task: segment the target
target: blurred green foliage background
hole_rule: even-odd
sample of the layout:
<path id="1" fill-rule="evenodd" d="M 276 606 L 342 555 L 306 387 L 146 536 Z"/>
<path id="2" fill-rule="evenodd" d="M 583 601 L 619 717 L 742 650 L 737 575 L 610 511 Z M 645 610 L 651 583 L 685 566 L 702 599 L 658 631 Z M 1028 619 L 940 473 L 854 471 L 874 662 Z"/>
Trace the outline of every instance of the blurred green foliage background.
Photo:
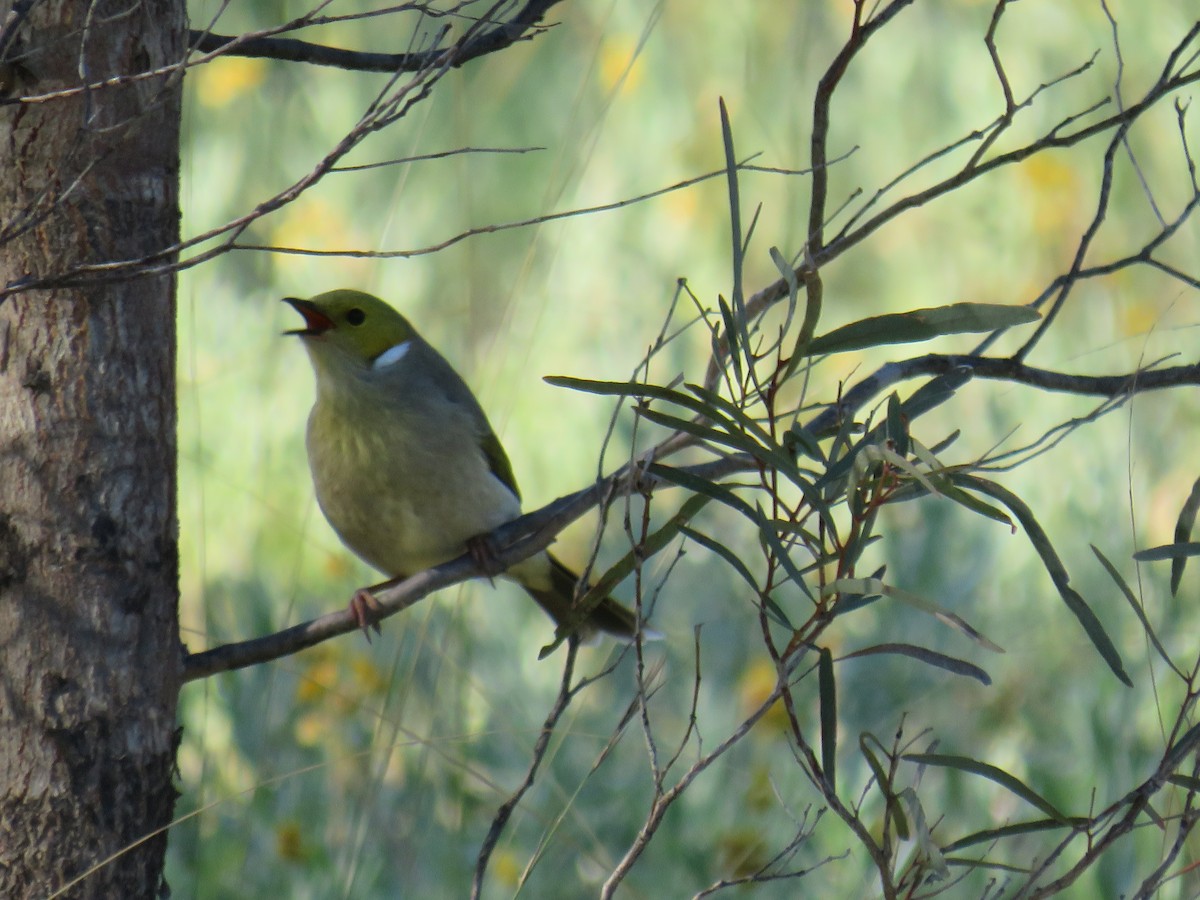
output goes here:
<path id="1" fill-rule="evenodd" d="M 238 251 L 183 273 L 180 284 L 180 493 L 184 641 L 194 650 L 265 633 L 338 607 L 376 576 L 341 547 L 314 506 L 302 440 L 313 384 L 301 346 L 279 334 L 297 323 L 277 298 L 353 285 L 400 307 L 472 384 L 508 450 L 529 509 L 582 486 L 625 459 L 633 438 L 627 410 L 600 461 L 612 403 L 544 385 L 544 374 L 627 379 L 660 329 L 681 275 L 706 306 L 730 292 L 727 186 L 716 178 L 638 204 L 470 237 L 437 252 L 387 260 Z M 176 897 L 465 897 L 479 846 L 497 806 L 520 782 L 560 677 L 562 654 L 537 662 L 552 625 L 510 585 L 478 583 L 440 594 L 391 621 L 371 646 L 355 634 L 280 662 L 192 683 L 182 693 L 181 820 L 172 833 L 168 876 Z M 1095 542 L 1137 587 L 1169 650 L 1195 652 L 1195 577 L 1172 600 L 1164 564 L 1134 570 L 1133 549 L 1166 542 L 1197 469 L 1195 397 L 1183 390 L 1141 397 L 1000 480 L 1030 503 L 1123 654 L 1136 687 L 1117 684 L 1060 600 L 1025 538 L 933 498 L 888 509 L 878 558 L 895 582 L 958 612 L 1007 651 L 995 657 L 910 609 L 879 603 L 835 625 L 836 653 L 884 640 L 908 640 L 973 660 L 993 676 L 990 688 L 914 662 L 874 657 L 838 665 L 844 797 L 856 799 L 870 775 L 855 748 L 864 730 L 889 743 L 895 731 L 1006 767 L 1073 814 L 1121 796 L 1163 751 L 1162 718 L 1179 698 L 1148 652 L 1137 622 L 1087 547 Z M 631 198 L 723 167 L 718 97 L 728 104 L 739 154 L 780 170 L 807 167 L 812 91 L 849 27 L 850 2 L 613 1 L 559 4 L 547 33 L 452 72 L 398 124 L 369 138 L 346 162 L 359 166 L 468 147 L 495 150 L 330 174 L 290 205 L 250 226 L 243 242 L 321 251 L 420 250 L 468 230 Z M 1026 304 L 1065 268 L 1095 208 L 1101 143 L 1038 157 L 898 219 L 827 269 L 822 331 L 868 315 L 961 301 Z M 996 118 L 1003 102 L 982 37 L 993 5 L 973 0 L 921 1 L 888 26 L 850 70 L 833 106 L 831 208 L 863 202 L 917 160 Z M 184 234 L 198 234 L 241 214 L 306 174 L 345 132 L 388 77 L 227 57 L 190 70 L 186 80 Z M 635 693 L 630 659 L 582 695 L 495 854 L 486 896 L 590 897 L 637 833 L 650 797 L 644 745 L 635 723 L 592 773 Z M 687 793 L 626 883 L 622 897 L 684 896 L 761 864 L 818 812 L 777 718 L 770 716 Z M 667 637 L 648 651 L 663 670 L 653 718 L 661 745 L 672 748 L 687 726 L 697 624 L 702 667 L 698 717 L 707 749 L 774 686 L 749 597 L 719 559 L 692 545 L 667 580 L 652 621 Z M 1117 373 L 1172 353 L 1195 358 L 1195 292 L 1147 269 L 1086 283 L 1029 362 L 1075 373 Z M 1038 97 L 1001 150 L 1112 94 L 1117 71 L 1109 23 L 1099 3 L 1038 1 L 1010 9 L 997 40 L 1018 97 L 1097 56 L 1090 70 Z M 1096 402 L 978 380 L 915 431 L 927 446 L 961 428 L 946 461 L 970 460 L 1002 441 L 1016 447 Z M 745 172 L 741 178 L 744 217 L 762 205 L 744 276 L 748 293 L 778 277 L 767 248 L 797 254 L 806 232 L 809 181 L 804 174 Z M 800 882 L 757 886 L 756 896 L 871 896 L 875 885 L 867 858 L 830 815 L 800 849 L 795 867 L 824 866 Z M 1109 2 L 1121 26 L 1126 104 L 1151 81 L 1187 25 L 1182 3 Z M 985 782 L 930 771 L 920 786 L 928 817 L 946 816 L 945 838 L 1031 816 L 1018 799 Z M 1191 195 L 1172 111 L 1163 106 L 1130 135 L 1152 193 L 1170 218 Z M 402 13 L 305 29 L 295 37 L 357 49 L 398 52 L 431 37 L 444 21 Z M 1157 227 L 1146 193 L 1122 158 L 1113 209 L 1088 260 L 1096 262 L 1135 250 Z M 307 10 L 303 2 L 195 3 L 192 24 L 228 34 L 276 25 Z M 1147 831 L 1115 849 L 1073 896 L 1116 896 L 1163 837 Z M 883 360 L 910 355 L 906 348 L 841 355 L 817 367 L 808 398 L 827 401 Z M 656 358 L 653 378 L 700 381 L 710 344 L 694 326 Z M 734 515 L 710 509 L 700 525 L 753 558 L 757 541 Z M 560 538 L 559 555 L 583 564 L 598 525 L 593 517 Z M 1184 268 L 1195 259 L 1197 228 L 1188 224 L 1164 251 Z M 599 560 L 613 562 L 626 546 L 615 509 Z M 617 647 L 582 650 L 583 669 L 600 670 Z M 909 194 L 955 164 L 937 162 L 900 189 Z M 654 507 L 663 516 L 682 499 L 665 494 Z M 969 336 L 936 347 L 968 350 Z M 330 15 L 366 9 L 343 2 Z"/>

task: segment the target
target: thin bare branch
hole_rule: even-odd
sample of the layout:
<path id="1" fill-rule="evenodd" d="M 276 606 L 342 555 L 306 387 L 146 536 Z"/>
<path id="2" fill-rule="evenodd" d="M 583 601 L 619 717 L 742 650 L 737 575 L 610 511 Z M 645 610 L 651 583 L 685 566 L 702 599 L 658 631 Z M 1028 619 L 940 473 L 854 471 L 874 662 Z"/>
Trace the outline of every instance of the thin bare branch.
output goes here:
<path id="1" fill-rule="evenodd" d="M 267 36 L 228 36 L 205 31 L 191 31 L 190 36 L 192 47 L 198 52 L 303 63 L 355 71 L 380 73 L 419 72 L 434 66 L 451 48 L 440 46 L 414 52 L 384 53 L 347 50 L 290 38 Z M 546 29 L 541 24 L 548 11 L 562 0 L 529 0 L 510 18 L 500 21 L 500 9 L 509 3 L 500 3 L 477 21 L 494 26 L 478 30 L 470 40 L 455 46 L 451 67 L 456 68 L 483 56 L 506 49 L 518 41 L 529 40 Z M 440 17 L 448 14 L 422 4 L 413 3 L 385 10 L 372 11 L 372 15 L 388 14 L 405 9 L 414 9 L 429 17 Z M 463 9 L 472 4 L 463 3 L 454 14 L 467 19 Z M 304 26 L 324 24 L 322 19 L 305 20 Z"/>

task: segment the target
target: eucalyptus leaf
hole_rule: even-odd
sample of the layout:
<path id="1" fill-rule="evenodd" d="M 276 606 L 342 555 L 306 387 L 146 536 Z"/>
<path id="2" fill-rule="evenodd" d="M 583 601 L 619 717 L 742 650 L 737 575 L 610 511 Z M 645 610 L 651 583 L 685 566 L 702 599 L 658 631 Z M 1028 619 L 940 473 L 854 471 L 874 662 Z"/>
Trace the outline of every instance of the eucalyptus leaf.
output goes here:
<path id="1" fill-rule="evenodd" d="M 821 745 L 822 767 L 825 781 L 829 791 L 836 793 L 837 714 L 837 700 L 836 685 L 832 653 L 826 648 L 820 648 L 818 662 L 818 678 L 820 705 Z"/>
<path id="2" fill-rule="evenodd" d="M 1200 510 L 1200 478 L 1193 483 L 1190 493 L 1182 508 L 1176 524 L 1174 535 L 1176 544 L 1189 542 L 1197 514 Z M 1183 575 L 1186 563 L 1186 557 L 1177 557 L 1172 560 L 1171 583 L 1171 590 L 1173 595 L 1177 594 Z"/>
<path id="3" fill-rule="evenodd" d="M 1070 817 L 1065 822 L 1057 818 L 1049 818 L 991 828 L 969 834 L 950 843 L 943 847 L 943 851 L 948 853 L 979 844 L 992 844 L 1001 839 L 1055 830 L 1086 824 L 1086 820 L 1080 817 Z"/>
<path id="4" fill-rule="evenodd" d="M 867 732 L 862 732 L 859 741 L 860 750 L 873 773 L 880 790 L 884 797 L 889 812 L 892 816 L 895 823 L 896 833 L 901 840 L 908 840 L 911 832 L 903 809 L 894 791 L 890 776 L 884 769 L 875 753 L 868 744 L 868 739 L 884 750 L 883 746 L 874 736 Z"/>
<path id="5" fill-rule="evenodd" d="M 929 665 L 957 674 L 974 678 L 985 685 L 991 685 L 991 679 L 985 670 L 971 663 L 927 648 L 905 643 L 882 643 L 851 652 L 840 657 L 840 661 L 872 655 L 889 654 L 906 656 L 924 662 Z"/>
<path id="6" fill-rule="evenodd" d="M 941 307 L 919 309 L 903 313 L 882 315 L 856 321 L 813 339 L 804 350 L 808 356 L 851 351 L 877 346 L 924 341 L 948 334 L 989 332 L 1037 321 L 1041 315 L 1030 307 L 975 303 L 959 303 Z"/>
<path id="7" fill-rule="evenodd" d="M 1140 561 L 1157 561 L 1167 559 L 1177 560 L 1189 557 L 1200 556 L 1200 542 L 1185 542 L 1168 544 L 1142 550 L 1133 554 L 1133 559 Z"/>
<path id="8" fill-rule="evenodd" d="M 960 486 L 986 494 L 1007 506 L 1021 523 L 1066 606 L 1078 619 L 1092 643 L 1118 679 L 1131 688 L 1133 683 L 1125 671 L 1118 651 L 1095 614 L 1084 600 L 1069 584 L 1069 576 L 1045 532 L 1030 509 L 1019 497 L 996 483 L 974 476 L 959 473 L 955 479 Z"/>
<path id="9" fill-rule="evenodd" d="M 906 788 L 901 791 L 899 796 L 908 810 L 913 827 L 913 833 L 917 842 L 919 855 L 925 865 L 932 870 L 928 878 L 932 881 L 941 880 L 949 877 L 949 869 L 942 852 L 933 839 L 922 807 L 915 791 L 911 788 Z"/>
<path id="10" fill-rule="evenodd" d="M 1052 804 L 1038 793 L 1019 779 L 998 767 L 969 757 L 946 754 L 917 754 L 904 754 L 904 760 L 919 764 L 950 768 L 984 777 L 1000 785 L 1040 810 L 1060 824 L 1068 824 L 1070 820 Z"/>
<path id="11" fill-rule="evenodd" d="M 1004 653 L 1003 649 L 989 639 L 959 616 L 926 599 L 906 590 L 887 584 L 876 578 L 857 579 L 849 578 L 841 578 L 828 583 L 822 591 L 823 596 L 834 593 L 869 594 L 881 594 L 904 603 L 930 615 L 949 625 L 980 645 L 995 652 Z"/>
<path id="12" fill-rule="evenodd" d="M 1127 583 L 1114 566 L 1107 558 L 1095 545 L 1091 545 L 1092 550 L 1106 571 L 1119 588 L 1138 618 L 1148 639 L 1165 663 L 1183 679 L 1187 677 L 1171 660 L 1158 638 L 1140 603 Z"/>

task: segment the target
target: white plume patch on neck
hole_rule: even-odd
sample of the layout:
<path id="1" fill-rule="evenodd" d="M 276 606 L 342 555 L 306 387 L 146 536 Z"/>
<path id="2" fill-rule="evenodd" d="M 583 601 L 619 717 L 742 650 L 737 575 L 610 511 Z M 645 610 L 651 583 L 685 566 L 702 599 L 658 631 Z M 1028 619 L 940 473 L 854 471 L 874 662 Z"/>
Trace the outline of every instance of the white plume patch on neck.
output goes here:
<path id="1" fill-rule="evenodd" d="M 376 371 L 391 367 L 400 361 L 408 352 L 412 344 L 411 340 L 405 340 L 391 347 L 380 354 L 376 357 L 372 364 L 372 369 Z"/>

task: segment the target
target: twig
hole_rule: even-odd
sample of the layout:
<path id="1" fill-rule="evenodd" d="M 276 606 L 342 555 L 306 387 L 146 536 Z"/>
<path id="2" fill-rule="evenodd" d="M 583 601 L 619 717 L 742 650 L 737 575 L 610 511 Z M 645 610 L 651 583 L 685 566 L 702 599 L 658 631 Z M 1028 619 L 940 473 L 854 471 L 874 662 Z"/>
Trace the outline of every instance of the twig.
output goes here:
<path id="1" fill-rule="evenodd" d="M 472 900 L 478 900 L 482 892 L 484 879 L 490 857 L 514 810 L 535 781 L 537 773 L 548 749 L 554 730 L 578 688 L 573 688 L 571 684 L 578 648 L 578 639 L 572 638 L 569 643 L 558 695 L 545 720 L 533 749 L 530 763 L 524 781 L 499 807 L 478 853 L 471 894 Z"/>
<path id="2" fill-rule="evenodd" d="M 383 73 L 418 72 L 435 65 L 449 48 L 436 46 L 424 51 L 397 53 L 376 53 L 347 50 L 290 38 L 230 36 L 204 31 L 191 31 L 189 37 L 192 47 L 200 52 L 253 58 L 262 58 L 332 67 L 355 71 Z M 523 8 L 511 18 L 485 30 L 480 30 L 469 40 L 456 45 L 451 68 L 457 68 L 475 59 L 504 49 L 521 40 L 527 40 L 545 28 L 539 25 L 547 12 L 562 0 L 527 0 Z M 479 22 L 493 22 L 492 13 L 499 10 L 496 6 Z M 433 9 L 424 11 L 429 15 L 437 14 Z M 322 24 L 316 21 L 305 24 Z"/>

